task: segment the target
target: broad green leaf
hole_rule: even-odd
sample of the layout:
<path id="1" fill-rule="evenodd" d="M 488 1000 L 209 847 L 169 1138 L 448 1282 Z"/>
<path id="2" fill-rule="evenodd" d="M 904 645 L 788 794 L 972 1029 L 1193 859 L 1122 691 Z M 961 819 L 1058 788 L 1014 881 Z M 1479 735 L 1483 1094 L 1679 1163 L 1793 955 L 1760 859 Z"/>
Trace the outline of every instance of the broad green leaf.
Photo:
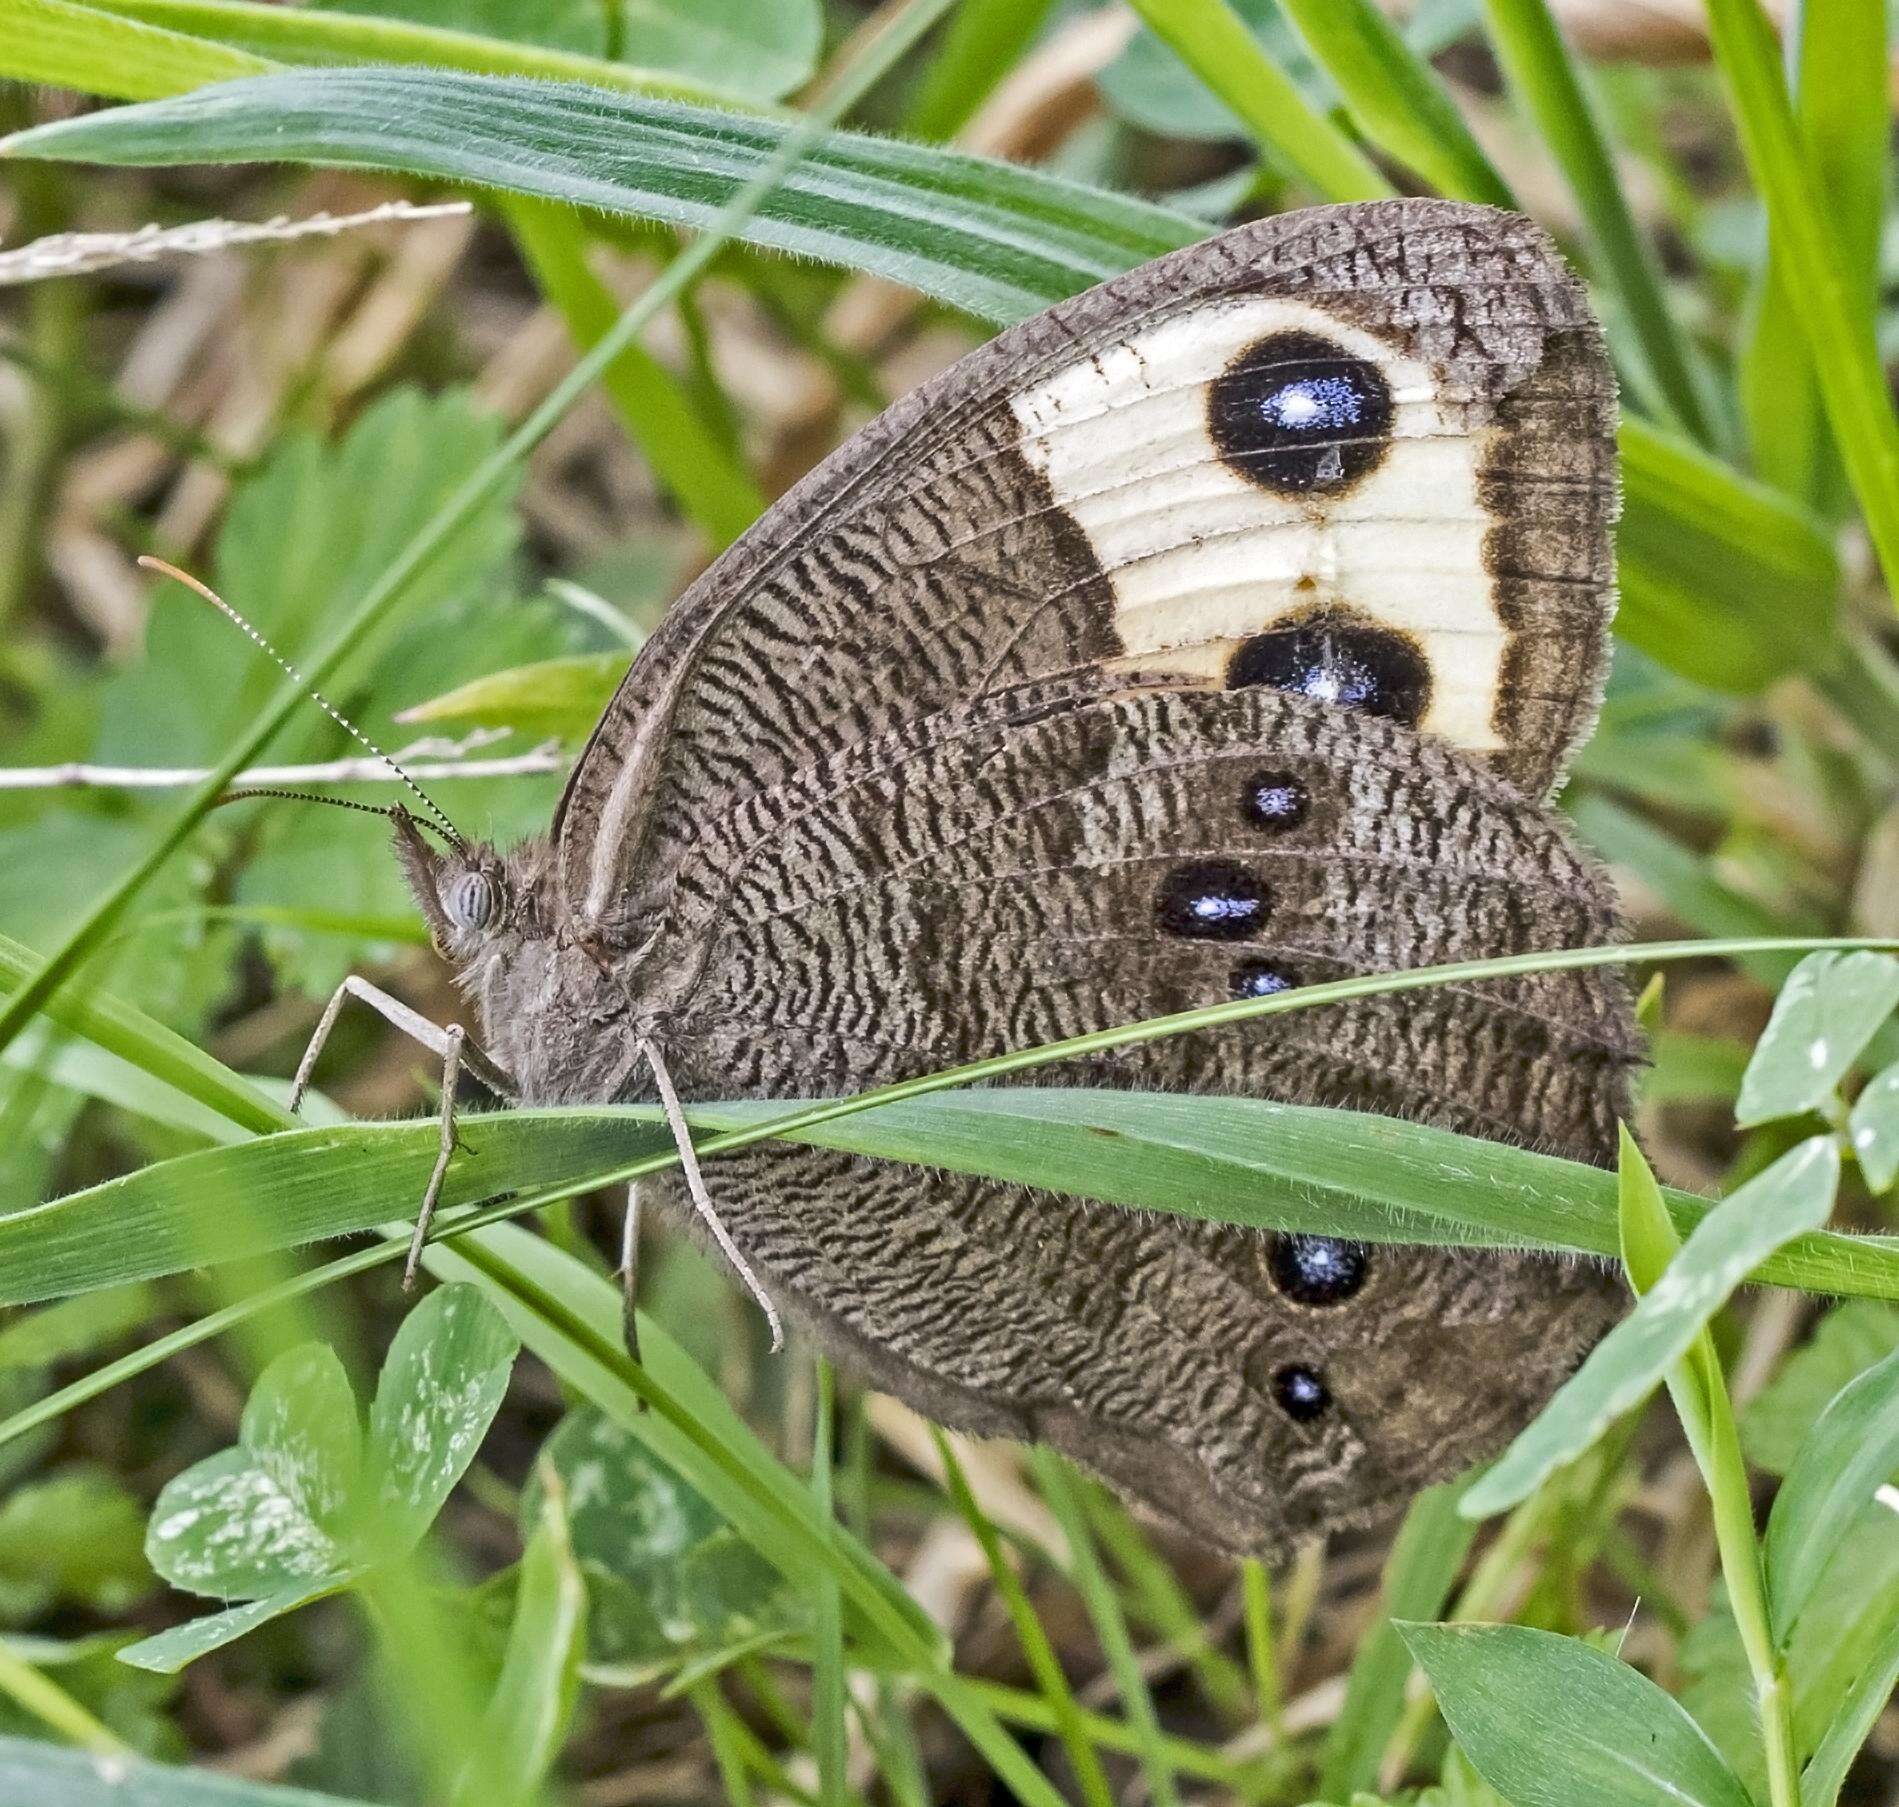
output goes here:
<path id="1" fill-rule="evenodd" d="M 565 1491 L 574 1554 L 585 1572 L 593 1599 L 587 1636 L 591 1662 L 628 1678 L 649 1676 L 684 1653 L 736 1641 L 753 1630 L 785 1620 L 779 1580 L 700 1493 L 656 1457 L 638 1436 L 594 1407 L 571 1411 L 549 1438 L 522 1502 L 522 1520 L 532 1523 L 543 1498 L 542 1467 L 550 1468 Z"/>
<path id="2" fill-rule="evenodd" d="M 310 1520 L 339 1537 L 345 1534 L 343 1520 L 356 1489 L 361 1463 L 362 1439 L 355 1394 L 338 1356 L 328 1344 L 309 1342 L 278 1356 L 257 1380 L 246 1403 L 241 1422 L 241 1442 L 282 1491 Z"/>
<path id="3" fill-rule="evenodd" d="M 1812 954 L 1802 960 L 1784 984 L 1743 1078 L 1735 1120 L 1744 1127 L 1820 1109 L 1827 1104 L 1857 1057 L 1899 1004 L 1899 958 L 1873 952 Z"/>
<path id="4" fill-rule="evenodd" d="M 783 123 L 578 86 L 398 69 L 351 69 L 275 74 L 110 114 L 25 133 L 6 141 L 7 152 L 158 164 L 268 159 L 407 171 L 673 224 L 704 225 L 769 160 L 789 129 Z M 996 161 L 835 131 L 802 157 L 736 234 L 746 241 L 893 278 L 990 320 L 1017 320 L 1121 270 L 1204 236 L 1204 226 L 1183 214 Z"/>
<path id="5" fill-rule="evenodd" d="M 1863 1088 L 1849 1113 L 1848 1130 L 1852 1149 L 1868 1188 L 1875 1193 L 1887 1192 L 1899 1179 L 1899 1062 L 1878 1072 Z"/>
<path id="6" fill-rule="evenodd" d="M 379 1548 L 405 1549 L 421 1537 L 476 1454 L 507 1387 L 520 1343 L 506 1322 L 476 1287 L 454 1284 L 436 1290 L 408 1313 L 390 1345 L 370 1413 L 367 1476 L 375 1497 L 367 1530 Z"/>
<path id="7" fill-rule="evenodd" d="M 131 1757 L 84 1752 L 21 1738 L 0 1737 L 0 1800 L 42 1807 L 368 1807 L 341 1797 L 225 1776 L 199 1769 L 177 1769 Z"/>
<path id="8" fill-rule="evenodd" d="M 586 1642 L 587 1590 L 570 1542 L 561 1489 L 548 1487 L 541 1492 L 538 1520 L 520 1563 L 513 1616 L 499 1680 L 481 1731 L 481 1752 L 459 1782 L 454 1799 L 457 1807 L 513 1807 L 514 1803 L 534 1800 L 564 1741 L 578 1695 L 580 1663 Z"/>
<path id="9" fill-rule="evenodd" d="M 1517 1807 L 1717 1807 L 1752 1807 L 1748 1795 L 1711 1743 L 1677 1702 L 1636 1670 L 1583 1640 L 1518 1626 L 1408 1624 L 1399 1629 L 1431 1683 L 1449 1730 L 1484 1779 Z"/>
<path id="10" fill-rule="evenodd" d="M 1476 1526 L 1459 1511 L 1465 1483 L 1455 1482 L 1426 1490 L 1412 1502 L 1386 1559 L 1375 1626 L 1360 1644 L 1349 1675 L 1345 1698 L 1326 1744 L 1320 1786 L 1332 1799 L 1376 1782 L 1385 1749 L 1401 1715 L 1412 1665 L 1403 1628 L 1409 1621 L 1442 1613 L 1475 1535 Z"/>
<path id="11" fill-rule="evenodd" d="M 328 1582 L 344 1570 L 348 1556 L 342 1543 L 314 1517 L 303 1500 L 248 1448 L 239 1444 L 193 1465 L 163 1487 L 153 1508 L 145 1549 L 154 1569 L 176 1587 L 223 1599 L 254 1599 Z"/>
<path id="12" fill-rule="evenodd" d="M 564 739 L 585 739 L 626 673 L 630 655 L 621 651 L 542 660 L 477 677 L 405 710 L 401 719 L 409 723 L 462 723 L 474 726 L 512 728 L 529 735 L 557 735 Z"/>
<path id="13" fill-rule="evenodd" d="M 1899 1472 L 1899 1353 L 1894 1353 L 1851 1382 L 1827 1406 L 1800 1447 L 1773 1504 L 1764 1541 L 1764 1559 L 1775 1636 L 1784 1642 L 1852 1523 L 1873 1505 L 1875 1492 Z"/>
<path id="14" fill-rule="evenodd" d="M 1831 1211 L 1841 1169 L 1838 1148 L 1830 1137 L 1815 1137 L 1801 1144 L 1717 1206 L 1691 1234 L 1681 1252 L 1625 1319 L 1596 1348 L 1540 1415 L 1466 1494 L 1463 1510 L 1482 1517 L 1516 1504 L 1549 1474 L 1590 1447 L 1615 1419 L 1641 1401 L 1688 1350 L 1713 1314 L 1760 1263 L 1793 1237 L 1824 1225 Z"/>
<path id="15" fill-rule="evenodd" d="M 174 1674 L 200 1658 L 239 1639 L 267 1623 L 348 1587 L 358 1576 L 354 1571 L 340 1570 L 303 1584 L 288 1586 L 223 1611 L 203 1615 L 128 1646 L 119 1653 L 120 1662 L 159 1674 Z"/>
<path id="16" fill-rule="evenodd" d="M 1852 1300 L 1827 1311 L 1809 1338 L 1784 1361 L 1770 1383 L 1747 1404 L 1742 1421 L 1743 1441 L 1749 1460 L 1770 1473 L 1786 1475 L 1802 1442 L 1831 1400 L 1849 1383 L 1899 1349 L 1899 1309 L 1872 1300 Z"/>

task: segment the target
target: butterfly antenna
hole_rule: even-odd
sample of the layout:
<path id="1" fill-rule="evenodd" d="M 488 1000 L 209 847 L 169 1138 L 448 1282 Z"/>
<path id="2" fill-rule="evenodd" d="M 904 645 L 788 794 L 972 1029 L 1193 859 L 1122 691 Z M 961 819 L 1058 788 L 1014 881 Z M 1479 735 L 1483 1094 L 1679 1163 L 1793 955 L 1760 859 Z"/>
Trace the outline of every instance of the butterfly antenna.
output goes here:
<path id="1" fill-rule="evenodd" d="M 784 1346 L 783 1324 L 770 1297 L 722 1223 L 705 1184 L 682 1107 L 661 1054 L 652 1040 L 641 1038 L 640 1049 L 652 1071 L 663 1111 L 673 1136 L 692 1204 L 718 1245 L 763 1312 L 771 1329 L 771 1353 L 778 1353 Z"/>
<path id="2" fill-rule="evenodd" d="M 426 824 L 445 836 L 450 845 L 459 849 L 467 844 L 441 808 L 400 765 L 325 698 L 303 676 L 249 620 L 202 581 L 162 559 L 142 554 L 136 563 L 184 585 L 223 614 L 308 695 L 348 735 L 388 768 L 426 809 L 435 822 Z M 335 803 L 387 816 L 392 812 L 386 808 L 305 794 L 258 788 L 228 794 L 220 803 L 256 796 L 285 796 L 300 800 Z"/>

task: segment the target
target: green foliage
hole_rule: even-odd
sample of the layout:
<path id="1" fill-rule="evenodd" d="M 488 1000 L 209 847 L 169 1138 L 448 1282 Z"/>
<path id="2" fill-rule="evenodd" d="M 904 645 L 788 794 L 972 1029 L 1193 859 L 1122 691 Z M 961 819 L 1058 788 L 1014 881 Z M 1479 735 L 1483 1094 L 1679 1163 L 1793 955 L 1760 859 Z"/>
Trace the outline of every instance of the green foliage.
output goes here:
<path id="1" fill-rule="evenodd" d="M 1482 1775 L 1515 1807 L 1568 1807 L 1580 1800 L 1616 1807 L 1752 1807 L 1747 1793 L 1703 1732 L 1671 1697 L 1639 1672 L 1585 1641 L 1519 1626 L 1405 1624 L 1399 1629 L 1430 1681 L 1452 1733 Z"/>
<path id="2" fill-rule="evenodd" d="M 585 1579 L 590 1603 L 585 1646 L 590 1672 L 629 1682 L 658 1675 L 687 1660 L 715 1657 L 723 1649 L 752 1644 L 760 1632 L 784 1632 L 790 1625 L 774 1573 L 705 1499 L 623 1425 L 595 1408 L 581 1407 L 568 1414 L 548 1440 L 520 1508 L 524 1529 L 539 1522 L 551 1497 L 564 1496 L 573 1559 Z"/>
<path id="3" fill-rule="evenodd" d="M 909 1715 L 940 1711 L 1012 1798 L 1056 1807 L 1045 1765 L 1016 1736 L 1053 1734 L 1088 1801 L 1141 1765 L 1144 1791 L 1367 1807 L 1530 1807 L 1543 1800 L 1830 1807 L 1899 1676 L 1899 1520 L 1879 1499 L 1898 1464 L 1899 1313 L 1869 1298 L 1833 1310 L 1733 1423 L 1716 1319 L 1744 1278 L 1899 1297 L 1899 1242 L 1822 1230 L 1845 1153 L 1875 1200 L 1899 1179 L 1899 961 L 1856 950 L 1728 949 L 1754 981 L 1788 985 L 1745 1067 L 1746 1014 L 1678 1024 L 1671 977 L 1642 1133 L 1668 1137 L 1678 1105 L 1752 1128 L 1690 1158 L 1734 1162 L 1720 1207 L 1660 1188 L 1631 1140 L 1619 1176 L 1377 1118 L 1120 1094 L 943 1093 L 803 1112 L 791 1132 L 838 1148 L 1054 1185 L 1128 1205 L 1347 1235 L 1619 1252 L 1642 1303 L 1470 1499 L 1474 1510 L 1520 1496 L 1664 1380 L 1704 1480 L 1724 1586 L 1706 1615 L 1695 1525 L 1651 1560 L 1618 1438 L 1480 1544 L 1455 1487 L 1420 1499 L 1395 1543 L 1325 1744 L 1285 1704 L 1303 1583 L 1251 1570 L 1244 1601 L 1266 1752 L 1217 1620 L 1052 1462 L 1040 1467 L 1120 1703 L 1104 1713 L 1062 1673 L 1083 1615 L 1049 1611 L 1035 1540 L 997 1529 L 945 1448 L 953 1495 L 1028 1656 L 1033 1692 L 969 1673 L 881 1557 L 883 1528 L 932 1509 L 907 1479 L 882 1497 L 821 1381 L 813 1475 L 785 1465 L 658 1321 L 642 1324 L 643 1368 L 619 1349 L 617 1295 L 561 1210 L 546 1242 L 492 1220 L 673 1159 L 649 1116 L 573 1110 L 468 1120 L 430 1270 L 448 1281 L 397 1332 L 365 1433 L 350 1384 L 354 1319 L 327 1315 L 336 1350 L 276 1323 L 331 1282 L 387 1263 L 434 1152 L 431 1124 L 292 1128 L 274 1093 L 197 1048 L 235 999 L 319 989 L 416 933 L 379 838 L 342 812 L 218 812 L 169 866 L 191 818 L 85 793 L 0 801 L 0 919 L 46 946 L 65 938 L 80 902 L 118 884 L 142 913 L 75 989 L 50 996 L 25 948 L 0 943 L 0 1042 L 42 1001 L 47 1023 L 6 1046 L 0 1297 L 59 1301 L 0 1326 L 0 1616 L 120 1616 L 149 1604 L 138 1478 L 189 1459 L 162 1416 L 131 1482 L 60 1454 L 51 1430 L 67 1413 L 232 1329 L 281 1349 L 252 1389 L 238 1444 L 175 1475 L 152 1516 L 152 1551 L 167 1579 L 239 1604 L 140 1646 L 134 1661 L 177 1664 L 324 1592 L 361 1584 L 381 1640 L 354 1700 L 363 1725 L 486 1726 L 453 1749 L 322 1773 L 345 1793 L 475 1803 L 534 1801 L 599 1694 L 666 1676 L 697 1717 L 729 1798 L 930 1799 Z M 857 133 L 830 136 L 734 227 L 753 244 L 892 278 L 980 320 L 1007 321 L 1196 235 L 1227 207 L 1382 192 L 1386 159 L 1447 194 L 1535 193 L 1520 134 L 1567 184 L 1628 397 L 1619 668 L 1572 801 L 1581 832 L 1698 934 L 1802 937 L 1878 919 L 1848 916 L 1841 879 L 1890 804 L 1899 683 L 1856 626 L 1878 605 L 1838 533 L 1858 509 L 1892 560 L 1894 433 L 1874 346 L 1889 126 L 1882 8 L 1806 7 L 1789 86 L 1754 0 L 1713 5 L 1727 118 L 1707 77 L 1585 67 L 1539 0 L 1420 4 L 1400 32 L 1362 0 L 1141 0 L 1145 29 L 1101 78 L 1111 115 L 1064 145 L 1057 175 Z M 708 351 L 709 306 L 677 284 L 685 357 L 638 348 L 593 262 L 604 247 L 666 255 L 672 227 L 713 221 L 804 129 L 766 106 L 814 73 L 823 34 L 811 0 L 502 5 L 493 0 L 395 0 L 372 11 L 217 0 L 0 0 L 0 73 L 140 100 L 266 76 L 161 107 L 98 114 L 11 141 L 11 152 L 142 163 L 309 160 L 503 190 L 534 289 L 585 346 L 620 341 L 592 373 L 701 544 L 728 541 L 768 493 Z M 411 361 L 435 397 L 387 386 L 310 432 L 329 398 L 294 390 L 221 515 L 213 572 L 291 655 L 360 642 L 327 685 L 379 740 L 391 719 L 579 739 L 627 662 L 618 628 L 522 595 L 515 491 L 526 451 L 439 374 L 444 340 Z M 112 1635 L 0 1639 L 0 1797 L 95 1807 L 133 1787 L 156 1807 L 353 1807 L 339 1798 L 139 1764 L 118 1747 L 184 1756 L 163 1678 L 120 1663 Z M 15 760 L 212 760 L 260 731 L 278 680 L 193 602 L 161 598 L 144 654 L 106 674 L 30 634 L 3 674 L 31 707 Z M 497 1410 L 518 1336 L 556 1376 L 564 1414 L 520 1492 L 482 1471 L 467 1495 L 524 1554 L 479 1590 L 405 1567 Z M 1069 11 L 964 0 L 907 93 L 858 116 L 948 136 Z M 884 379 L 829 314 L 838 278 L 743 253 L 715 269 L 864 403 Z M 1654 1616 L 1671 1697 L 1588 1634 L 1579 1572 L 1599 1543 Z M 465 829 L 507 837 L 543 825 L 553 785 L 506 782 L 445 798 Z M 269 1286 L 238 1258 L 368 1228 L 391 1238 Z M 242 1694 L 328 1648 L 298 1621 L 227 1657 Z M 784 1127 L 782 1104 L 694 1109 L 708 1155 Z M 1154 182 L 1120 122 L 1199 145 L 1208 167 Z M 1451 40 L 1500 64 L 1508 92 L 1443 79 L 1427 58 Z M 311 710 L 278 739 L 285 760 L 331 755 L 335 738 Z M 51 1363 L 96 1360 L 145 1324 L 165 1333 L 54 1390 Z M 742 1381 L 709 1312 L 670 1326 Z M 1406 1652 L 1426 1669 L 1456 1746 L 1433 1734 Z M 1742 1452 L 1782 1483 L 1758 1529 Z M 1731 135 L 1762 188 L 1768 227 L 1732 179 Z M 1129 198 L 1194 180 L 1186 211 Z M 357 1724 L 332 1703 L 322 1736 L 333 1749 Z M 1771 757 L 1736 754 L 1764 723 L 1780 738 Z"/>
<path id="4" fill-rule="evenodd" d="M 160 1671 L 175 1669 L 295 1607 L 346 1588 L 376 1566 L 404 1555 L 418 1543 L 474 1457 L 506 1389 L 518 1343 L 497 1312 L 474 1287 L 454 1286 L 435 1291 L 409 1314 L 392 1342 L 363 1437 L 353 1391 L 336 1355 L 313 1343 L 286 1352 L 263 1373 L 245 1407 L 238 1445 L 193 1466 L 169 1482 L 155 1503 L 146 1550 L 154 1569 L 177 1587 L 245 1604 L 147 1639 L 122 1653 L 123 1661 Z"/>

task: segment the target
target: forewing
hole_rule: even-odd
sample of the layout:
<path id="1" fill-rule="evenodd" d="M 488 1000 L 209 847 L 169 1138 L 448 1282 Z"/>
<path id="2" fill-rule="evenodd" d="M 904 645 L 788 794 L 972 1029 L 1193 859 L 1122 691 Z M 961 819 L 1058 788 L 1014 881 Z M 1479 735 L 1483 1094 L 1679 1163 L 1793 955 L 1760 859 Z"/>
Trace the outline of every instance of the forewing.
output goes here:
<path id="1" fill-rule="evenodd" d="M 1446 201 L 1401 200 L 1283 215 L 1229 232 L 1129 274 L 1004 333 L 869 425 L 781 500 L 680 602 L 638 660 L 577 765 L 556 822 L 557 876 L 566 915 L 595 946 L 644 941 L 694 838 L 714 815 L 922 720 L 1141 689 L 1279 687 L 1354 704 L 1460 745 L 1532 796 L 1546 794 L 1594 717 L 1611 606 L 1614 388 L 1584 296 L 1540 231 L 1517 217 Z"/>

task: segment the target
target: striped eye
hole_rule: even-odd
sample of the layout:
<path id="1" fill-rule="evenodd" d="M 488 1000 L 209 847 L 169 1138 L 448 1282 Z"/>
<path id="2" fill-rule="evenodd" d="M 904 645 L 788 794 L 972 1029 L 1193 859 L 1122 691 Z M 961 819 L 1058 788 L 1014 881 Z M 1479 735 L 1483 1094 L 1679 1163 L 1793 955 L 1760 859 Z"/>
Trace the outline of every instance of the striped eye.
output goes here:
<path id="1" fill-rule="evenodd" d="M 459 930 L 475 930 L 485 927 L 495 914 L 498 901 L 497 885 L 486 873 L 476 870 L 466 870 L 456 875 L 443 893 L 442 900 L 444 912 L 452 925 Z"/>

